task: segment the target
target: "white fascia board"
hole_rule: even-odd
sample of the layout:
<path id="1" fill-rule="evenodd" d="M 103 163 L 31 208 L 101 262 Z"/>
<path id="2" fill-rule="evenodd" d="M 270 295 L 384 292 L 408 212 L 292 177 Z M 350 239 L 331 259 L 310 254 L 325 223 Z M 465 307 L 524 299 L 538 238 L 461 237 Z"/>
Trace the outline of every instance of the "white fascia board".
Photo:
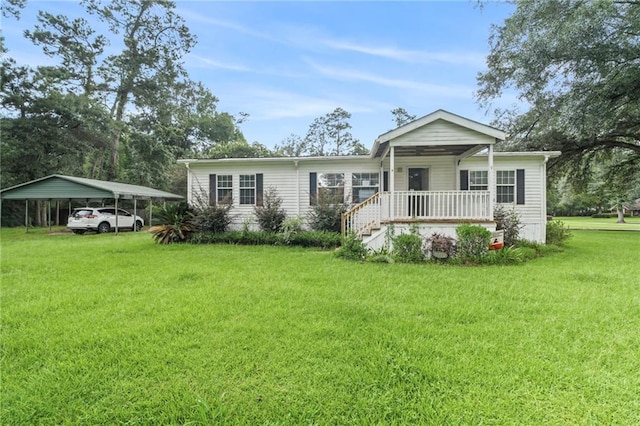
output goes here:
<path id="1" fill-rule="evenodd" d="M 507 151 L 494 151 L 494 157 L 532 157 L 555 158 L 561 156 L 561 151 L 525 151 L 521 152 Z M 485 152 L 481 152 L 474 155 L 474 157 L 480 157 L 489 155 Z"/>
<path id="2" fill-rule="evenodd" d="M 233 158 L 211 159 L 182 159 L 176 160 L 180 164 L 188 164 L 192 165 L 225 163 L 278 163 L 301 162 L 330 161 L 371 161 L 370 155 L 351 155 L 349 156 L 328 156 L 306 157 L 272 157 L 250 158 Z"/>

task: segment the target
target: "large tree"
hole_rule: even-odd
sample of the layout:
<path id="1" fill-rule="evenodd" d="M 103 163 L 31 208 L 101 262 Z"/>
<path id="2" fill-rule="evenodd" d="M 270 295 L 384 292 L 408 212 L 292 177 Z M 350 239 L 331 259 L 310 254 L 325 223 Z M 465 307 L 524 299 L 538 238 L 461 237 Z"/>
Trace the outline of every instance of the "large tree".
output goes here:
<path id="1" fill-rule="evenodd" d="M 368 151 L 350 132 L 351 126 L 348 120 L 351 118 L 351 114 L 342 108 L 338 107 L 333 111 L 315 119 L 309 127 L 304 143 L 309 154 L 313 156 L 338 155 L 366 154 Z"/>
<path id="2" fill-rule="evenodd" d="M 488 70 L 480 74 L 478 97 L 480 103 L 488 108 L 505 94 L 516 93 L 521 105 L 494 111 L 499 118 L 496 123 L 507 130 L 512 144 L 522 149 L 540 149 L 561 150 L 563 154 L 556 163 L 565 171 L 572 171 L 573 183 L 588 182 L 593 175 L 593 164 L 609 164 L 605 175 L 612 179 L 616 176 L 636 177 L 640 171 L 640 1 L 569 1 L 529 0 L 515 2 L 515 12 L 500 26 L 494 27 L 490 39 L 491 51 L 487 60 Z"/>

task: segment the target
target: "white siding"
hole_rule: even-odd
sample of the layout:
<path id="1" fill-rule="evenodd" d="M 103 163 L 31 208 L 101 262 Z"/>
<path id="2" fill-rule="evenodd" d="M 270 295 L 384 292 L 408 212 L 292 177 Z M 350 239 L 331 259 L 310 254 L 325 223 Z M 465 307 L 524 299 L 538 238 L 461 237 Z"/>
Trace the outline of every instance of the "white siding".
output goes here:
<path id="1" fill-rule="evenodd" d="M 431 145 L 459 145 L 482 144 L 492 144 L 496 141 L 494 138 L 485 134 L 439 119 L 422 127 L 402 135 L 392 140 L 391 144 L 396 146 Z"/>
<path id="2" fill-rule="evenodd" d="M 494 171 L 503 170 L 510 170 L 525 169 L 525 203 L 521 205 L 516 204 L 516 202 L 502 205 L 507 208 L 514 208 L 519 214 L 522 223 L 525 227 L 522 232 L 522 236 L 527 239 L 544 242 L 544 231 L 546 220 L 546 206 L 542 203 L 546 198 L 544 192 L 545 191 L 544 184 L 545 180 L 543 175 L 544 171 L 543 160 L 538 157 L 504 157 L 496 156 L 494 159 Z M 468 158 L 462 161 L 459 167 L 460 169 L 481 170 L 487 170 L 487 156 L 480 156 Z"/>
<path id="3" fill-rule="evenodd" d="M 456 190 L 456 183 L 455 160 L 453 156 L 439 156 L 435 157 L 395 157 L 395 167 L 396 171 L 395 178 L 395 191 L 406 191 L 408 188 L 408 168 L 429 168 L 429 190 Z M 385 158 L 384 165 L 385 170 L 389 170 L 390 164 L 390 160 Z"/>

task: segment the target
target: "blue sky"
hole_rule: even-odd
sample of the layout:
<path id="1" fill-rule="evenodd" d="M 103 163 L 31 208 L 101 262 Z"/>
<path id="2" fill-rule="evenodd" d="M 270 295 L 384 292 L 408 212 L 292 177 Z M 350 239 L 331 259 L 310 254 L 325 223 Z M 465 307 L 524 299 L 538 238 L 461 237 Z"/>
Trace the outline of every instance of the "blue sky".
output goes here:
<path id="1" fill-rule="evenodd" d="M 241 129 L 249 142 L 257 141 L 271 148 L 292 133 L 303 136 L 312 120 L 340 106 L 351 113 L 352 134 L 369 148 L 376 137 L 394 127 L 390 110 L 400 106 L 418 117 L 441 108 L 487 124 L 494 118 L 480 109 L 473 98 L 477 73 L 485 69 L 485 58 L 489 51 L 488 40 L 491 24 L 500 25 L 513 11 L 513 5 L 495 2 L 478 9 L 476 1 L 459 1 L 385 2 L 249 2 L 177 1 L 177 10 L 198 40 L 198 44 L 184 60 L 192 79 L 202 81 L 220 100 L 217 109 L 234 114 L 245 112 L 251 116 Z M 39 1 L 29 0 L 20 20 L 3 19 L 3 30 L 9 52 L 20 64 L 38 65 L 51 62 L 39 50 L 21 37 L 23 29 L 32 28 L 39 9 L 74 17 L 83 14 L 77 2 Z"/>

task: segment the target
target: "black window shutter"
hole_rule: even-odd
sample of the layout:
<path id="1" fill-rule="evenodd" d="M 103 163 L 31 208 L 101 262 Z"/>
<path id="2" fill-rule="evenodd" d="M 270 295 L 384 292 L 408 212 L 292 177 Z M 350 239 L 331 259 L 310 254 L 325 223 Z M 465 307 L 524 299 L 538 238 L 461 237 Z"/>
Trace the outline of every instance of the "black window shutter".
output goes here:
<path id="1" fill-rule="evenodd" d="M 317 203 L 317 173 L 312 171 L 309 175 L 309 187 L 310 205 L 316 205 Z"/>
<path id="2" fill-rule="evenodd" d="M 383 191 L 389 191 L 389 173 L 388 171 L 384 171 L 383 174 Z"/>
<path id="3" fill-rule="evenodd" d="M 259 206 L 263 206 L 263 174 L 256 174 L 256 205 Z"/>
<path id="4" fill-rule="evenodd" d="M 516 204 L 525 204 L 525 169 L 516 169 Z"/>
<path id="5" fill-rule="evenodd" d="M 460 170 L 460 189 L 463 190 L 469 190 L 469 179 L 468 181 L 469 171 L 467 170 Z"/>
<path id="6" fill-rule="evenodd" d="M 217 197 L 217 187 L 216 174 L 210 174 L 209 177 L 209 201 L 210 205 L 214 206 L 216 205 Z"/>

